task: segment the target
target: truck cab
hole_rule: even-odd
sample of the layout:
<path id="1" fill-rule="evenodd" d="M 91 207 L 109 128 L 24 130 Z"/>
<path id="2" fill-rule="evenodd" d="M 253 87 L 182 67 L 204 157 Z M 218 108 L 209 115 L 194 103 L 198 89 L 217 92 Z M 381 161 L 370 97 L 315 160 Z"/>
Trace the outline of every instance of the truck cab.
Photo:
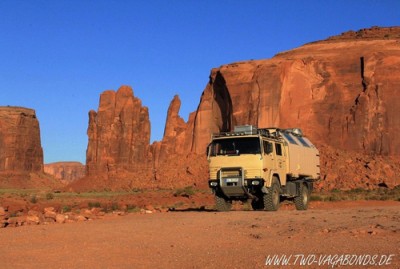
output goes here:
<path id="1" fill-rule="evenodd" d="M 250 198 L 253 209 L 272 211 L 279 209 L 280 198 L 293 199 L 298 210 L 306 210 L 308 206 L 309 196 L 312 190 L 314 180 L 319 179 L 319 153 L 315 146 L 306 138 L 302 134 L 300 129 L 289 129 L 267 128 L 259 129 L 250 125 L 236 126 L 233 132 L 226 132 L 213 135 L 207 150 L 207 156 L 210 174 L 209 185 L 215 195 L 217 211 L 229 211 L 234 200 L 246 201 Z"/>

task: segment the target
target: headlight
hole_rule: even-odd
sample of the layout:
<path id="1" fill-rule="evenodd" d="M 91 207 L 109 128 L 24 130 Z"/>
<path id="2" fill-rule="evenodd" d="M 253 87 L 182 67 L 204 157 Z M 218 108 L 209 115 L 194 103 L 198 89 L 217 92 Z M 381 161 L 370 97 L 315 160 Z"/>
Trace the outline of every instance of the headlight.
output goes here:
<path id="1" fill-rule="evenodd" d="M 256 186 L 259 185 L 260 185 L 260 181 L 258 180 L 253 180 L 251 183 L 251 184 Z"/>
<path id="2" fill-rule="evenodd" d="M 209 183 L 210 187 L 214 187 L 218 186 L 218 182 L 216 181 L 210 181 Z"/>

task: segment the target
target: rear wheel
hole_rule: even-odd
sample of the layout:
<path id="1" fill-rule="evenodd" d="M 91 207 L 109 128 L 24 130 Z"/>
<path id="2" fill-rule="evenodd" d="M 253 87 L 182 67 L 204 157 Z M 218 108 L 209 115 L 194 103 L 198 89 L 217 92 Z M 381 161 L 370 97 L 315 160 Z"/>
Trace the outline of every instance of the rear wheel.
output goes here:
<path id="1" fill-rule="evenodd" d="M 301 183 L 299 191 L 299 196 L 295 197 L 294 200 L 295 206 L 297 210 L 307 210 L 309 202 L 309 191 L 306 185 Z"/>
<path id="2" fill-rule="evenodd" d="M 223 195 L 216 193 L 215 195 L 215 199 L 216 207 L 217 211 L 230 211 L 232 206 L 232 202 L 231 201 L 226 199 Z"/>
<path id="3" fill-rule="evenodd" d="M 265 193 L 263 197 L 264 207 L 265 211 L 274 211 L 278 210 L 280 203 L 280 185 L 277 177 L 275 176 L 274 175 L 272 182 L 272 184 L 270 188 L 268 188 L 268 193 Z"/>

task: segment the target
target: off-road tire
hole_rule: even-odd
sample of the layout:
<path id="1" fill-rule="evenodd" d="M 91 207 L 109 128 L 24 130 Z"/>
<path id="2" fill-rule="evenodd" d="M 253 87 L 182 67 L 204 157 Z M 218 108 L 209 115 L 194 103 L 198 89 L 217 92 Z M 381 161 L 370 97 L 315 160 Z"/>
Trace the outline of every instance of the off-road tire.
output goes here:
<path id="1" fill-rule="evenodd" d="M 305 184 L 301 184 L 299 188 L 299 196 L 295 197 L 294 199 L 294 203 L 297 210 L 307 210 L 309 202 L 310 194 L 308 189 L 306 185 Z"/>
<path id="2" fill-rule="evenodd" d="M 277 177 L 274 176 L 272 182 L 271 187 L 268 188 L 268 193 L 263 194 L 264 209 L 267 211 L 277 211 L 280 205 L 280 185 Z"/>
<path id="3" fill-rule="evenodd" d="M 230 211 L 232 206 L 232 202 L 228 200 L 220 194 L 215 194 L 215 202 L 217 211 L 221 211 L 222 212 L 226 211 Z"/>
<path id="4" fill-rule="evenodd" d="M 264 208 L 264 203 L 262 195 L 261 197 L 255 198 L 251 201 L 251 205 L 253 210 L 263 210 Z"/>

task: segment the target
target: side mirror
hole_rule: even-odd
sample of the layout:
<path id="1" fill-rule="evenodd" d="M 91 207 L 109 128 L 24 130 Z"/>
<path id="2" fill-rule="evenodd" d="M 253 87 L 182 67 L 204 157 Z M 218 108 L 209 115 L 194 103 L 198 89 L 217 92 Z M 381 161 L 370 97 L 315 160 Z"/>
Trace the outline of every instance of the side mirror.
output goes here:
<path id="1" fill-rule="evenodd" d="M 206 151 L 206 155 L 208 158 L 210 154 L 211 144 L 211 143 L 207 146 Z"/>

